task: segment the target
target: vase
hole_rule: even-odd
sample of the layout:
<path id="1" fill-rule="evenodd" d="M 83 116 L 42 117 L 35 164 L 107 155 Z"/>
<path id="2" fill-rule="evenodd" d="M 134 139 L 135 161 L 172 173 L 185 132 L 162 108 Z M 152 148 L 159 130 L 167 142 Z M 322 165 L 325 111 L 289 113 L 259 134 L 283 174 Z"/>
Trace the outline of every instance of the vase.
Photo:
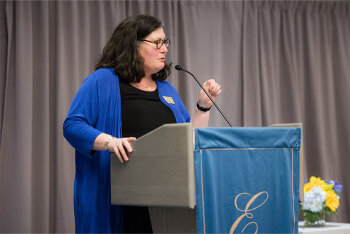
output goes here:
<path id="1" fill-rule="evenodd" d="M 317 213 L 316 213 L 304 211 L 303 213 L 304 215 L 304 226 L 307 227 L 320 227 L 325 226 L 325 213 L 326 213 L 324 209 Z"/>

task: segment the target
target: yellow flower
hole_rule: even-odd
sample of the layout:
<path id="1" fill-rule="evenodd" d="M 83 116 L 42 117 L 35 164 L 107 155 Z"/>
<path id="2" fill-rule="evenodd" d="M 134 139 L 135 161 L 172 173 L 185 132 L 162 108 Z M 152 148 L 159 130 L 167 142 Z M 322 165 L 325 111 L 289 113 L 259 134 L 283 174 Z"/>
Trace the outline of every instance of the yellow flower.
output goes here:
<path id="1" fill-rule="evenodd" d="M 310 182 L 304 185 L 304 193 L 309 192 L 312 188 L 317 186 L 321 188 L 323 191 L 327 191 L 332 190 L 333 185 L 328 185 L 325 181 L 318 177 L 313 176 L 310 178 Z"/>
<path id="2" fill-rule="evenodd" d="M 336 194 L 332 189 L 331 191 L 327 191 L 326 196 L 326 203 L 325 205 L 333 212 L 335 212 L 336 208 L 340 207 L 339 206 L 339 201 Z"/>
<path id="3" fill-rule="evenodd" d="M 317 178 L 313 176 L 310 179 L 310 183 L 312 186 L 313 187 L 318 186 L 322 188 L 322 190 L 324 190 L 325 191 L 328 186 L 326 182 L 325 184 L 325 181 L 318 177 Z"/>
<path id="4" fill-rule="evenodd" d="M 305 193 L 310 191 L 312 187 L 310 183 L 308 183 L 304 185 L 304 195 Z"/>
<path id="5" fill-rule="evenodd" d="M 329 186 L 325 181 L 318 177 L 313 176 L 310 178 L 310 182 L 304 185 L 304 192 L 307 192 L 311 190 L 311 188 L 318 186 L 319 188 L 320 186 L 323 191 L 328 191 L 333 190 L 333 184 L 329 184 Z"/>

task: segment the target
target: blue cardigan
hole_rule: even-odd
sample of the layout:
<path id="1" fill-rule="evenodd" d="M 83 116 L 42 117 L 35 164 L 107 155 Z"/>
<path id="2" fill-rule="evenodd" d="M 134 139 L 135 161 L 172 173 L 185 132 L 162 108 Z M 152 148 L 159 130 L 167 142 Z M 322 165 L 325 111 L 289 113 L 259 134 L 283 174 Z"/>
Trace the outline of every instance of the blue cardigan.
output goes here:
<path id="1" fill-rule="evenodd" d="M 102 133 L 106 133 L 119 138 L 122 137 L 121 106 L 121 101 L 118 77 L 114 72 L 113 68 L 103 68 L 97 70 L 86 78 L 75 96 L 63 125 L 63 130 L 64 136 L 75 149 L 75 154 L 76 170 L 74 188 L 74 207 L 76 232 L 81 233 L 100 233 L 123 232 L 122 221 L 122 215 L 120 207 L 111 205 L 110 190 L 110 159 L 108 151 L 93 151 L 92 147 L 97 136 Z M 172 85 L 165 81 L 157 82 L 160 100 L 171 109 L 174 114 L 177 123 L 190 122 L 190 117 L 176 90 Z"/>

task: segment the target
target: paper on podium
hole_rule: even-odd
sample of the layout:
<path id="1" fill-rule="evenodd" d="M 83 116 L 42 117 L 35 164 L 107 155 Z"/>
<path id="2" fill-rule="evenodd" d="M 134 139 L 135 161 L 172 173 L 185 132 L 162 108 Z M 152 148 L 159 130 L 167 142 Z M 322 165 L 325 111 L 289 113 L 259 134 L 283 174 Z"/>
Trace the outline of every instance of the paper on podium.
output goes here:
<path id="1" fill-rule="evenodd" d="M 133 151 L 129 156 L 129 161 L 122 164 L 114 153 L 111 153 L 110 161 L 111 173 L 111 203 L 121 205 L 154 206 L 188 207 L 193 209 L 195 206 L 195 185 L 193 149 L 193 128 L 189 122 L 184 124 L 166 124 L 154 130 L 139 138 L 132 143 Z"/>

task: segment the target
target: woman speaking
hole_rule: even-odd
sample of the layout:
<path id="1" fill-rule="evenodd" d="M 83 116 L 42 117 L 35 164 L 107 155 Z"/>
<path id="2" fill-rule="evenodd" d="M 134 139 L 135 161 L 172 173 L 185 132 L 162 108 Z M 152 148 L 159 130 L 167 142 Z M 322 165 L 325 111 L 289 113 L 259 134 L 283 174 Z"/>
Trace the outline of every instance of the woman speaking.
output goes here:
<path id="1" fill-rule="evenodd" d="M 165 59 L 170 40 L 166 38 L 162 23 L 155 17 L 143 15 L 136 15 L 123 20 L 115 29 L 110 39 L 105 46 L 95 68 L 96 70 L 86 78 L 75 96 L 63 125 L 64 136 L 75 149 L 76 170 L 74 192 L 74 207 L 76 232 L 80 233 L 143 232 L 152 232 L 148 211 L 147 207 L 132 207 L 111 205 L 110 190 L 110 152 L 114 152 L 122 163 L 129 160 L 126 151 L 132 152 L 131 143 L 141 136 L 164 124 L 171 123 L 182 123 L 191 121 L 194 127 L 208 127 L 209 111 L 212 103 L 202 90 L 200 92 L 196 110 L 191 118 L 174 87 L 165 80 L 170 74 L 171 64 L 166 64 Z M 221 92 L 221 87 L 213 80 L 208 80 L 203 85 L 214 101 Z"/>

